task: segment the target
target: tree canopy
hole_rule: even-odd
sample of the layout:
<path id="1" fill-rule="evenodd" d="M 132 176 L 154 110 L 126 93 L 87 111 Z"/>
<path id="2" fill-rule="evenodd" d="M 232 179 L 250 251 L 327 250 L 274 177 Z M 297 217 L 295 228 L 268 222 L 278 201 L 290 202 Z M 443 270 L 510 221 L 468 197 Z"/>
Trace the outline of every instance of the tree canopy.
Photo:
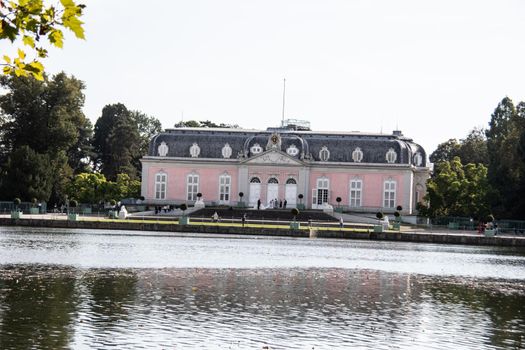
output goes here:
<path id="1" fill-rule="evenodd" d="M 82 108 L 84 103 L 83 82 L 64 73 L 60 73 L 50 78 L 45 76 L 43 82 L 30 77 L 0 76 L 0 86 L 7 90 L 0 98 L 0 120 L 2 133 L 0 133 L 0 165 L 2 172 L 0 178 L 1 188 L 4 193 L 12 193 L 26 200 L 36 196 L 39 200 L 60 199 L 64 196 L 64 185 L 68 176 L 87 167 L 89 163 L 92 131 L 90 121 L 83 115 Z M 38 181 L 43 190 L 37 195 L 30 195 L 23 187 L 31 181 Z M 44 165 L 50 171 L 41 171 Z"/>
<path id="2" fill-rule="evenodd" d="M 229 124 L 223 123 L 217 124 L 214 122 L 208 120 L 202 121 L 191 120 L 187 121 L 180 121 L 173 126 L 178 127 L 188 127 L 201 128 L 199 127 L 206 128 L 239 128 L 239 125 L 235 124 Z"/>

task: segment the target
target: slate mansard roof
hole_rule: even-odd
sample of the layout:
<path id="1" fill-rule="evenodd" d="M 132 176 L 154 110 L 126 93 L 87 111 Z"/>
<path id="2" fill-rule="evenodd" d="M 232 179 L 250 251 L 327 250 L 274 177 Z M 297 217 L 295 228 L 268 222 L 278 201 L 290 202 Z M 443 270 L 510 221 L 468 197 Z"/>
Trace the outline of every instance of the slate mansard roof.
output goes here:
<path id="1" fill-rule="evenodd" d="M 353 163 L 388 163 L 386 154 L 392 149 L 395 153 L 393 164 L 413 165 L 420 167 L 427 167 L 427 155 L 423 148 L 397 131 L 392 134 L 370 134 L 354 132 L 326 132 L 300 131 L 280 129 L 271 129 L 266 131 L 258 130 L 204 128 L 176 128 L 167 130 L 152 138 L 149 148 L 148 156 L 155 157 L 222 159 L 248 159 L 258 154 L 253 152 L 269 150 L 272 144 L 272 135 L 277 135 L 278 142 L 273 148 L 288 154 L 294 158 L 307 162 L 316 162 L 321 161 L 321 149 L 326 149 L 329 153 L 328 159 L 323 159 L 328 163 L 332 162 Z M 225 156 L 223 150 L 227 143 L 231 149 L 231 156 Z M 358 147 L 362 153 L 362 158 L 352 156 Z M 287 152 L 290 147 L 297 148 L 297 152 Z M 195 144 L 198 149 L 198 156 L 195 155 Z M 254 148 L 258 144 L 261 149 Z M 193 156 L 191 150 L 193 146 Z"/>

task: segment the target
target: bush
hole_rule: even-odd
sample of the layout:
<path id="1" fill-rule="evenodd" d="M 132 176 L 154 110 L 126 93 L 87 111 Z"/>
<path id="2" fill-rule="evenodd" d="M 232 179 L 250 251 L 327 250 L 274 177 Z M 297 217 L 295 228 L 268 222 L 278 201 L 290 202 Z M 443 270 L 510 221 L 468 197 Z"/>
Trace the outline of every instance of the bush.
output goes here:
<path id="1" fill-rule="evenodd" d="M 337 197 L 336 200 L 337 203 L 339 203 L 343 200 L 342 199 L 341 197 Z"/>
<path id="2" fill-rule="evenodd" d="M 112 198 L 109 202 L 111 206 L 115 206 L 116 205 L 116 201 L 113 199 Z"/>
<path id="3" fill-rule="evenodd" d="M 200 198 L 202 197 L 202 193 L 198 192 L 200 193 L 197 193 L 196 197 L 197 195 L 197 198 L 201 199 Z"/>
<path id="4" fill-rule="evenodd" d="M 396 208 L 397 211 L 402 211 L 403 209 L 401 205 L 398 205 Z"/>
<path id="5" fill-rule="evenodd" d="M 379 220 L 383 218 L 383 216 L 384 216 L 382 212 L 377 212 L 376 214 L 376 218 Z"/>
<path id="6" fill-rule="evenodd" d="M 140 196 L 138 199 L 142 201 L 146 200 L 145 199 L 145 197 L 144 196 Z"/>
<path id="7" fill-rule="evenodd" d="M 489 222 L 493 222 L 495 219 L 493 215 L 491 214 L 487 216 L 486 221 Z"/>
<path id="8" fill-rule="evenodd" d="M 13 203 L 14 205 L 18 207 L 21 203 L 21 199 L 19 198 L 14 198 Z"/>
<path id="9" fill-rule="evenodd" d="M 299 199 L 303 199 L 304 198 L 303 194 L 299 194 L 298 197 Z"/>
<path id="10" fill-rule="evenodd" d="M 400 214 L 397 210 L 395 213 L 394 211 L 394 216 L 397 218 L 401 217 L 400 216 Z"/>
<path id="11" fill-rule="evenodd" d="M 296 208 L 292 208 L 291 210 L 292 216 L 293 214 L 295 218 L 298 214 L 299 216 L 299 210 Z"/>
<path id="12" fill-rule="evenodd" d="M 241 199 L 243 199 L 241 198 L 245 195 L 244 194 L 243 192 L 239 192 L 239 194 L 238 194 Z"/>
<path id="13" fill-rule="evenodd" d="M 33 197 L 31 201 L 33 207 L 35 207 L 38 201 L 37 198 Z"/>
<path id="14" fill-rule="evenodd" d="M 77 207 L 78 203 L 75 199 L 72 199 L 71 201 L 70 199 L 69 206 L 75 208 L 73 207 Z"/>
<path id="15" fill-rule="evenodd" d="M 187 206 L 184 202 L 183 204 L 181 204 L 179 208 L 184 212 L 185 211 L 189 208 Z"/>

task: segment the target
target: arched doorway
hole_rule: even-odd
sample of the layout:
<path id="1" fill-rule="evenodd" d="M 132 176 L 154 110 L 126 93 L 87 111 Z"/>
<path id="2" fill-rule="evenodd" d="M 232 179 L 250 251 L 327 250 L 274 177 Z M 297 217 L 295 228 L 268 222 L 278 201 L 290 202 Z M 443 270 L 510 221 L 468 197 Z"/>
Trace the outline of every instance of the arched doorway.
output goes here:
<path id="1" fill-rule="evenodd" d="M 257 207 L 257 202 L 260 198 L 261 190 L 261 182 L 259 178 L 257 177 L 252 177 L 250 181 L 249 194 L 249 205 L 253 207 Z"/>
<path id="2" fill-rule="evenodd" d="M 295 179 L 291 178 L 286 181 L 285 188 L 285 198 L 287 202 L 287 207 L 288 207 L 292 208 L 296 206 L 297 190 L 297 183 Z"/>
<path id="3" fill-rule="evenodd" d="M 267 195 L 266 199 L 267 201 L 267 205 L 271 205 L 270 204 L 272 200 L 277 201 L 279 200 L 278 181 L 275 177 L 272 177 L 268 179 L 267 190 Z"/>

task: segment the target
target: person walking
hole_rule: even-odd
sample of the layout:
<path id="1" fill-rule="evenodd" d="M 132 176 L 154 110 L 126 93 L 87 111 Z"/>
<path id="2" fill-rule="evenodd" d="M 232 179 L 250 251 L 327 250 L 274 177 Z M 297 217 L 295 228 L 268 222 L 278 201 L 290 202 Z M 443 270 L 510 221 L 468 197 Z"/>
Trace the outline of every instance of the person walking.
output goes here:
<path id="1" fill-rule="evenodd" d="M 245 225 L 246 219 L 246 213 L 244 213 L 241 219 L 242 223 L 242 227 L 246 226 Z"/>
<path id="2" fill-rule="evenodd" d="M 259 198 L 257 201 L 257 210 L 260 210 L 261 202 L 261 201 Z"/>
<path id="3" fill-rule="evenodd" d="M 341 216 L 339 221 L 339 225 L 341 229 L 345 226 L 344 225 L 343 217 Z"/>

